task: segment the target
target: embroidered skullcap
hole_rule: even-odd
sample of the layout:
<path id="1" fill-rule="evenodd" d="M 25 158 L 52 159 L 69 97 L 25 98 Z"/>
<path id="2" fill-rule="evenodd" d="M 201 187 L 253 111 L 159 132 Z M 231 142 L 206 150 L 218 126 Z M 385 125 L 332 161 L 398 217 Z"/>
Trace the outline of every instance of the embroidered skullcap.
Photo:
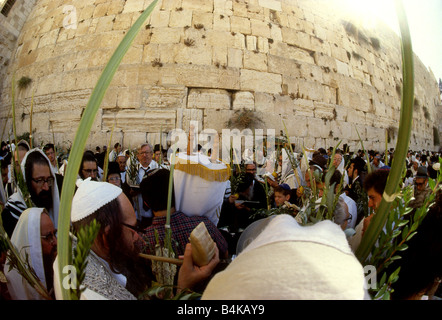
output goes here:
<path id="1" fill-rule="evenodd" d="M 93 181 L 90 177 L 84 180 L 77 180 L 77 186 L 78 188 L 73 198 L 71 214 L 71 221 L 75 222 L 83 219 L 90 215 L 100 208 L 107 204 L 118 197 L 122 193 L 122 189 L 110 183 Z"/>

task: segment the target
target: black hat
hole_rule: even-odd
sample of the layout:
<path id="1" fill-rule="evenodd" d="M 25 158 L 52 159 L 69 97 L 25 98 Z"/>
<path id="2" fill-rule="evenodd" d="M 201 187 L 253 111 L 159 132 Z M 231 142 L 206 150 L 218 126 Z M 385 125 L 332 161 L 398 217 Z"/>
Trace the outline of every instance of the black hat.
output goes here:
<path id="1" fill-rule="evenodd" d="M 420 166 L 417 171 L 416 178 L 428 178 L 427 168 L 424 166 Z"/>
<path id="2" fill-rule="evenodd" d="M 327 169 L 327 159 L 323 156 L 319 154 L 317 154 L 313 156 L 312 160 L 310 160 L 309 165 L 314 165 L 318 166 L 323 170 Z"/>
<path id="3" fill-rule="evenodd" d="M 167 151 L 159 144 L 155 144 L 153 152 L 154 150 L 154 152 L 159 151 L 163 151 L 161 152 Z"/>
<path id="4" fill-rule="evenodd" d="M 108 175 L 111 174 L 118 173 L 118 174 L 120 173 L 120 169 L 118 163 L 113 161 L 108 163 Z"/>

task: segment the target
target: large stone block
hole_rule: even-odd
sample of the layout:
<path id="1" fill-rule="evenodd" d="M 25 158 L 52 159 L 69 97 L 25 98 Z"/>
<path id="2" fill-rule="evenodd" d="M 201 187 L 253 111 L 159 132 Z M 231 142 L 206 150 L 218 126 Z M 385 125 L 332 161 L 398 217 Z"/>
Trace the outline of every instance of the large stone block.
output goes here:
<path id="1" fill-rule="evenodd" d="M 141 106 L 145 108 L 151 109 L 155 108 L 168 109 L 174 109 L 184 107 L 186 104 L 187 92 L 187 88 L 182 86 L 166 86 L 168 87 L 160 86 L 155 86 L 150 88 L 145 88 L 141 90 Z"/>
<path id="2" fill-rule="evenodd" d="M 264 114 L 273 114 L 275 111 L 275 107 L 274 105 L 275 99 L 273 94 L 264 93 L 260 92 L 255 92 L 255 110 Z"/>
<path id="3" fill-rule="evenodd" d="M 126 110 L 116 111 L 104 110 L 102 117 L 102 128 L 106 130 L 110 130 L 114 127 L 117 131 L 121 129 L 130 128 L 128 131 L 150 132 L 159 132 L 161 127 L 164 130 L 170 130 L 175 128 L 176 110 L 136 110 L 128 109 Z"/>
<path id="4" fill-rule="evenodd" d="M 295 99 L 294 101 L 295 115 L 299 116 L 314 117 L 314 106 L 313 101 L 305 99 Z"/>
<path id="5" fill-rule="evenodd" d="M 253 52 L 248 50 L 244 50 L 244 68 L 252 70 L 267 72 L 267 55 L 257 52 Z"/>
<path id="6" fill-rule="evenodd" d="M 322 138 L 329 138 L 330 136 L 331 126 L 329 121 L 320 119 L 313 118 L 309 118 L 307 119 L 309 134 L 315 137 Z"/>
<path id="7" fill-rule="evenodd" d="M 180 65 L 179 65 L 164 65 L 161 70 L 160 80 L 163 85 L 176 84 L 184 85 L 188 87 L 218 88 L 223 89 L 237 90 L 240 89 L 240 73 L 238 69 L 228 68 L 218 68 L 215 66 Z"/>
<path id="8" fill-rule="evenodd" d="M 233 110 L 254 110 L 255 108 L 255 101 L 254 94 L 251 92 L 244 91 L 240 91 L 235 93 L 234 93 L 232 97 L 232 104 Z"/>
<path id="9" fill-rule="evenodd" d="M 281 75 L 277 74 L 262 72 L 251 70 L 242 69 L 241 71 L 240 80 L 241 90 L 249 90 L 262 92 L 273 93 L 280 93 L 282 89 L 281 90 L 282 79 Z"/>
<path id="10" fill-rule="evenodd" d="M 230 109 L 231 103 L 231 98 L 229 92 L 225 90 L 217 89 L 190 89 L 187 100 L 187 108 L 210 109 Z"/>
<path id="11" fill-rule="evenodd" d="M 192 26 L 192 11 L 190 10 L 182 10 L 176 11 L 178 10 L 174 10 L 170 12 L 169 27 L 175 28 L 176 27 L 180 27 L 182 28 L 187 26 L 188 27 Z"/>
<path id="12" fill-rule="evenodd" d="M 244 17 L 236 16 L 231 16 L 230 19 L 231 28 L 231 32 L 240 33 L 247 35 L 249 35 L 252 33 L 250 19 Z"/>

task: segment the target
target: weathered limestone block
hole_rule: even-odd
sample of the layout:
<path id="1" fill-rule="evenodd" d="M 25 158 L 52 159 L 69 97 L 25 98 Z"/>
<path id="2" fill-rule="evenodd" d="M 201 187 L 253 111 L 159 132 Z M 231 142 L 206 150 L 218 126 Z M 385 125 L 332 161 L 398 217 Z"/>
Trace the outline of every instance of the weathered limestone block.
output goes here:
<path id="1" fill-rule="evenodd" d="M 274 95 L 274 109 L 275 114 L 293 115 L 295 110 L 294 103 L 293 99 L 290 96 L 286 95 Z"/>
<path id="2" fill-rule="evenodd" d="M 175 57 L 174 61 L 179 64 L 187 64 L 189 63 L 197 65 L 210 65 L 212 62 L 212 48 L 207 46 L 203 46 L 199 47 L 195 45 L 196 46 L 188 46 L 184 45 L 175 48 L 176 50 Z"/>
<path id="3" fill-rule="evenodd" d="M 213 12 L 214 6 L 214 1 L 212 0 L 182 0 L 182 5 L 183 9 L 194 10 L 196 10 L 204 12 Z"/>
<path id="4" fill-rule="evenodd" d="M 233 110 L 254 110 L 255 108 L 255 101 L 254 94 L 251 92 L 244 91 L 240 91 L 235 93 L 234 93 L 232 97 L 232 102 Z"/>
<path id="5" fill-rule="evenodd" d="M 164 0 L 160 2 L 159 1 L 158 7 L 159 5 L 160 11 L 164 11 L 175 10 L 179 8 L 182 8 L 182 0 Z"/>
<path id="6" fill-rule="evenodd" d="M 234 111 L 232 110 L 222 110 L 210 109 L 206 109 L 202 112 L 204 112 L 204 128 L 208 128 L 213 129 L 217 131 L 220 136 L 223 129 L 227 128 L 226 124 L 227 124 L 230 118 L 234 115 Z"/>
<path id="7" fill-rule="evenodd" d="M 213 17 L 214 17 L 213 13 L 205 12 L 194 11 L 192 17 L 192 25 L 193 27 L 197 26 L 198 28 L 202 27 L 205 29 L 212 29 L 213 27 Z"/>
<path id="8" fill-rule="evenodd" d="M 230 19 L 231 28 L 231 32 L 240 33 L 247 35 L 250 35 L 252 31 L 251 30 L 251 26 L 250 19 L 244 17 L 236 16 L 231 16 Z"/>
<path id="9" fill-rule="evenodd" d="M 140 104 L 141 90 L 140 88 L 135 86 L 130 86 L 132 87 L 118 87 L 116 91 L 117 91 L 117 107 L 123 109 L 128 109 L 126 108 L 132 109 L 136 108 L 136 109 L 140 108 Z"/>
<path id="10" fill-rule="evenodd" d="M 92 17 L 95 18 L 101 18 L 105 16 L 106 16 L 110 3 L 108 2 L 104 2 L 106 3 L 100 3 L 96 4 Z"/>
<path id="11" fill-rule="evenodd" d="M 262 53 L 254 52 L 248 50 L 244 50 L 244 68 L 259 71 L 267 71 L 267 55 Z"/>
<path id="12" fill-rule="evenodd" d="M 152 132 L 159 132 L 161 127 L 164 130 L 170 130 L 176 127 L 175 126 L 176 110 L 136 110 L 126 109 L 128 110 L 115 111 L 103 110 L 102 121 L 102 128 L 110 131 L 115 124 L 115 131 L 123 128 L 131 128 L 127 131 Z"/>
<path id="13" fill-rule="evenodd" d="M 123 12 L 124 8 L 124 5 L 125 1 L 123 0 L 112 0 L 111 2 L 110 0 L 109 6 L 106 13 L 108 14 L 106 15 L 118 15 Z"/>
<path id="14" fill-rule="evenodd" d="M 179 65 L 164 65 L 161 70 L 160 76 L 160 80 L 163 85 L 176 84 L 184 85 L 188 87 L 193 87 L 216 88 L 236 90 L 240 89 L 240 72 L 238 69 L 228 68 L 218 68 L 215 66 Z"/>
<path id="15" fill-rule="evenodd" d="M 182 116 L 181 123 L 182 129 L 186 131 L 188 133 L 190 130 L 190 126 L 191 122 L 196 121 L 198 125 L 198 128 L 203 128 L 204 109 L 181 109 L 182 111 Z M 177 109 L 177 113 L 179 109 Z M 177 121 L 178 123 L 178 118 Z"/>
<path id="16" fill-rule="evenodd" d="M 144 50 L 142 45 L 132 45 L 129 49 L 128 51 L 123 58 L 121 65 L 130 64 L 140 64 L 142 60 L 143 54 L 143 50 Z"/>
<path id="17" fill-rule="evenodd" d="M 250 22 L 252 34 L 253 34 L 256 36 L 267 38 L 269 38 L 271 33 L 270 34 L 270 30 L 269 23 L 268 22 L 255 19 L 250 19 Z"/>
<path id="18" fill-rule="evenodd" d="M 190 10 L 184 10 L 176 11 L 178 10 L 174 10 L 170 12 L 169 27 L 175 28 L 177 27 L 181 27 L 192 26 L 192 11 Z"/>
<path id="19" fill-rule="evenodd" d="M 233 14 L 236 16 L 248 18 L 248 7 L 246 2 L 241 0 L 242 1 L 238 1 L 236 0 L 232 2 L 232 6 Z"/>
<path id="20" fill-rule="evenodd" d="M 78 108 L 78 109 L 62 111 L 58 112 L 51 112 L 49 115 L 49 121 L 51 125 L 54 132 L 61 132 L 66 131 L 66 128 L 77 128 L 84 108 Z"/>
<path id="21" fill-rule="evenodd" d="M 314 102 L 314 114 L 315 118 L 321 119 L 334 120 L 336 116 L 335 105 L 333 104 L 328 104 L 321 102 Z"/>
<path id="22" fill-rule="evenodd" d="M 214 0 L 214 8 L 213 12 L 220 15 L 229 16 L 233 15 L 232 6 L 233 8 L 232 0 Z"/>
<path id="23" fill-rule="evenodd" d="M 278 41 L 273 44 L 269 50 L 269 53 L 273 55 L 282 57 L 295 60 L 306 62 L 311 64 L 315 64 L 314 59 L 312 55 L 307 51 L 302 49 L 295 46 L 291 46 L 285 43 L 281 42 Z"/>
<path id="24" fill-rule="evenodd" d="M 216 48 L 212 48 L 212 63 L 217 66 L 224 67 L 226 67 L 228 64 L 228 48 L 224 47 L 214 47 Z"/>
<path id="25" fill-rule="evenodd" d="M 330 123 L 331 130 L 333 131 L 333 137 L 335 137 L 341 139 L 347 139 L 351 137 L 352 131 L 352 124 L 349 123 L 344 121 L 338 120 L 332 120 Z"/>
<path id="26" fill-rule="evenodd" d="M 123 146 L 127 147 L 128 149 L 132 149 L 136 148 L 143 143 L 148 142 L 146 132 L 140 132 L 133 130 L 128 129 L 130 130 L 125 130 L 124 135 L 122 142 L 121 142 Z"/>
<path id="27" fill-rule="evenodd" d="M 228 67 L 235 68 L 242 68 L 243 66 L 243 50 L 232 48 L 228 48 Z"/>
<path id="28" fill-rule="evenodd" d="M 307 121 L 309 133 L 310 134 L 315 137 L 324 138 L 329 138 L 330 136 L 330 132 L 331 128 L 330 123 L 329 121 L 325 121 L 321 119 L 312 118 L 308 118 Z"/>
<path id="29" fill-rule="evenodd" d="M 327 103 L 336 104 L 337 102 L 337 89 L 329 86 L 328 85 L 324 85 L 322 86 L 323 90 L 323 102 Z"/>
<path id="30" fill-rule="evenodd" d="M 213 28 L 214 30 L 225 31 L 230 32 L 231 28 L 230 25 L 230 17 L 226 15 L 220 14 L 215 14 L 213 17 Z"/>
<path id="31" fill-rule="evenodd" d="M 266 8 L 277 11 L 282 11 L 282 7 L 281 2 L 283 1 L 271 0 L 258 0 L 259 5 L 265 8 Z"/>
<path id="32" fill-rule="evenodd" d="M 151 109 L 156 108 L 169 109 L 173 109 L 182 107 L 186 106 L 187 88 L 182 86 L 171 86 L 163 87 L 155 86 L 150 88 L 146 88 L 141 91 L 142 96 L 141 101 L 142 108 L 143 107 Z"/>
<path id="33" fill-rule="evenodd" d="M 206 35 L 205 42 L 206 40 L 206 45 L 216 47 L 225 47 L 230 48 L 245 49 L 245 35 L 238 33 L 233 33 L 224 31 L 214 30 L 207 30 Z"/>
<path id="34" fill-rule="evenodd" d="M 264 54 L 268 54 L 269 52 L 269 42 L 267 38 L 259 37 L 257 39 L 257 50 L 262 53 Z"/>
<path id="35" fill-rule="evenodd" d="M 134 12 L 138 12 L 144 10 L 144 1 L 132 0 L 127 0 L 125 3 L 123 11 L 123 13 Z"/>
<path id="36" fill-rule="evenodd" d="M 215 89 L 190 89 L 187 99 L 187 108 L 194 108 L 203 109 L 207 108 L 212 109 L 230 109 L 231 101 L 230 95 L 227 90 Z"/>
<path id="37" fill-rule="evenodd" d="M 152 30 L 152 34 L 151 43 L 167 44 L 168 43 L 179 43 L 181 39 L 182 28 L 155 28 L 153 29 Z"/>
<path id="38" fill-rule="evenodd" d="M 314 108 L 313 101 L 305 99 L 295 99 L 294 101 L 295 115 L 299 116 L 314 117 Z"/>
<path id="39" fill-rule="evenodd" d="M 282 78 L 281 75 L 277 74 L 262 72 L 251 70 L 241 69 L 240 82 L 241 90 L 248 90 L 264 92 L 271 93 L 280 93 L 281 91 Z"/>
<path id="40" fill-rule="evenodd" d="M 305 80 L 300 79 L 298 84 L 299 88 L 299 94 L 301 98 L 307 99 L 315 101 L 321 101 L 322 99 L 322 94 L 323 90 L 322 85 L 321 83 L 315 81 Z"/>
<path id="41" fill-rule="evenodd" d="M 257 51 L 257 37 L 253 36 L 246 36 L 246 48 L 251 51 Z"/>
<path id="42" fill-rule="evenodd" d="M 365 114 L 363 111 L 358 111 L 351 107 L 348 108 L 347 118 L 347 122 L 358 124 L 365 124 L 366 119 Z"/>
<path id="43" fill-rule="evenodd" d="M 288 95 L 293 99 L 298 98 L 300 97 L 299 92 L 299 78 L 295 77 L 283 76 L 283 80 L 282 85 L 283 93 Z"/>
<path id="44" fill-rule="evenodd" d="M 299 78 L 301 75 L 300 69 L 302 64 L 298 62 L 291 59 L 273 55 L 268 55 L 268 71 L 274 73 L 278 73 L 283 74 L 290 77 Z"/>
<path id="45" fill-rule="evenodd" d="M 85 107 L 93 91 L 89 89 L 85 89 L 83 90 L 76 90 L 68 92 L 53 93 L 49 95 L 46 103 L 41 100 L 37 100 L 43 104 L 39 107 L 34 100 L 34 103 L 36 108 L 34 108 L 34 112 L 38 113 L 40 111 L 52 113 L 53 112 L 60 112 L 68 110 L 76 110 L 81 109 Z M 39 109 L 43 107 L 45 109 Z"/>
<path id="46" fill-rule="evenodd" d="M 287 128 L 288 134 L 289 136 L 298 137 L 304 137 L 309 136 L 309 132 L 307 124 L 307 118 L 308 117 L 295 115 L 296 116 L 291 116 L 287 119 L 283 120 Z M 289 140 L 293 143 L 293 137 Z"/>
<path id="47" fill-rule="evenodd" d="M 155 28 L 164 28 L 169 26 L 169 22 L 171 18 L 171 15 L 175 12 L 174 10 L 170 11 L 166 10 L 154 10 L 151 14 L 148 19 L 148 24 L 149 22 L 150 26 L 155 26 Z"/>
<path id="48" fill-rule="evenodd" d="M 275 108 L 274 104 L 275 100 L 274 95 L 266 93 L 259 92 L 255 92 L 255 110 L 264 114 L 272 114 L 275 112 Z"/>
<path id="49" fill-rule="evenodd" d="M 55 29 L 51 31 L 44 33 L 40 38 L 39 45 L 38 43 L 38 48 L 41 48 L 46 46 L 55 45 L 56 42 L 58 37 L 59 31 L 59 29 Z"/>

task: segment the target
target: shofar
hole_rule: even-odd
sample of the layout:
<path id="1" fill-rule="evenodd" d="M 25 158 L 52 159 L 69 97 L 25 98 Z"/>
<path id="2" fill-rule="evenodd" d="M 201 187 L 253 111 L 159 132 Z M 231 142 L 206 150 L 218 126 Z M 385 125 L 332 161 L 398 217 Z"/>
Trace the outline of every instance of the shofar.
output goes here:
<path id="1" fill-rule="evenodd" d="M 195 264 L 199 266 L 206 266 L 213 257 L 215 253 L 215 249 L 216 245 L 209 233 L 203 221 L 190 233 L 190 242 L 192 246 L 192 257 Z"/>

